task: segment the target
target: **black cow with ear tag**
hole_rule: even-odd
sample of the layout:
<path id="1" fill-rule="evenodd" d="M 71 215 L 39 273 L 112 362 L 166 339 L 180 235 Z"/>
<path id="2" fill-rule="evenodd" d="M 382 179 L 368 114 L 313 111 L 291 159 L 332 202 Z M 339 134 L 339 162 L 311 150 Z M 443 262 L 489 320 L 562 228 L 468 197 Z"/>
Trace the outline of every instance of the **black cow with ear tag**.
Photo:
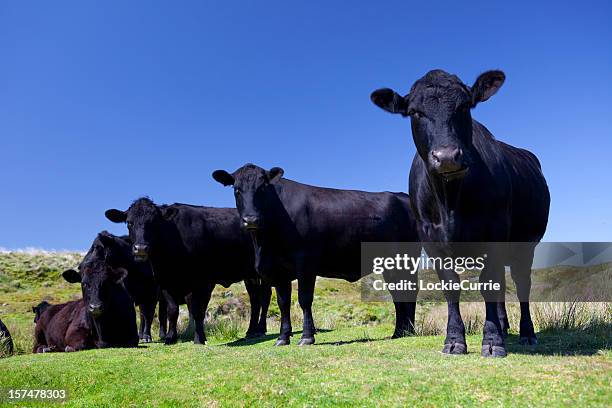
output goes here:
<path id="1" fill-rule="evenodd" d="M 501 284 L 501 291 L 483 290 L 486 312 L 481 353 L 486 357 L 502 357 L 506 356 L 505 339 L 509 326 L 504 302 L 505 284 L 504 266 L 510 266 L 512 277 L 516 284 L 521 309 L 520 330 L 520 343 L 530 345 L 537 343 L 529 308 L 529 297 L 534 249 L 543 236 L 547 226 L 550 202 L 550 195 L 539 161 L 533 153 L 496 140 L 486 127 L 472 118 L 471 112 L 478 104 L 487 100 L 497 92 L 505 81 L 505 74 L 499 70 L 488 71 L 480 75 L 470 88 L 456 76 L 440 70 L 433 70 L 414 83 L 409 93 L 403 96 L 388 88 L 376 90 L 371 95 L 372 102 L 387 112 L 410 117 L 413 138 L 417 152 L 413 160 L 409 178 L 409 194 L 417 222 L 417 230 L 429 256 L 464 256 L 488 254 L 486 265 L 480 276 L 481 282 L 494 281 Z M 464 325 L 459 310 L 459 291 L 447 291 L 448 315 L 447 333 L 443 353 L 452 354 L 467 354 Z M 456 283 L 459 279 L 454 270 L 437 270 L 440 280 Z M 465 242 L 480 244 L 468 251 Z"/>

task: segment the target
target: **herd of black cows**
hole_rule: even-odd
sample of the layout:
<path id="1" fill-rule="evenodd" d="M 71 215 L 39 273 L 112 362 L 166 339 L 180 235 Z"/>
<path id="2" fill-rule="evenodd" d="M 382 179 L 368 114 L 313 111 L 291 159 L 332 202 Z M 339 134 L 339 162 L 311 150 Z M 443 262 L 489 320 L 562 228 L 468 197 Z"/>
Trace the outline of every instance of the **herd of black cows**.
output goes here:
<path id="1" fill-rule="evenodd" d="M 179 305 L 186 303 L 195 324 L 195 344 L 205 343 L 204 314 L 215 286 L 244 281 L 250 300 L 251 312 L 247 338 L 266 334 L 266 317 L 273 286 L 276 290 L 281 317 L 280 334 L 275 345 L 288 345 L 293 332 L 290 319 L 292 280 L 298 280 L 298 299 L 304 315 L 300 345 L 314 344 L 316 331 L 311 309 L 317 276 L 355 281 L 360 279 L 360 242 L 421 242 L 430 256 L 452 253 L 454 242 L 530 242 L 515 253 L 491 253 L 480 279 L 501 274 L 508 265 L 521 300 L 520 343 L 537 343 L 529 309 L 530 274 L 534 248 L 546 230 L 550 198 L 538 159 L 531 153 L 496 140 L 484 126 L 471 118 L 471 109 L 490 98 L 502 85 L 506 77 L 502 71 L 488 71 L 479 76 L 471 87 L 444 71 L 434 69 L 418 80 L 404 97 L 387 88 L 372 92 L 371 101 L 384 110 L 410 117 L 416 151 L 409 177 L 409 193 L 376 193 L 309 186 L 282 177 L 284 172 L 279 166 L 266 170 L 250 163 L 231 173 L 218 169 L 211 176 L 225 186 L 233 186 L 236 208 L 215 208 L 183 204 L 157 205 L 146 197 L 135 200 L 126 211 L 111 209 L 104 214 L 111 222 L 127 224 L 129 235 L 119 237 L 106 232 L 99 233 L 78 268 L 62 273 L 67 282 L 81 284 L 83 299 L 58 305 L 41 304 L 36 307 L 35 352 L 72 351 L 98 347 L 127 347 L 151 341 L 151 324 L 159 301 L 160 335 L 168 345 L 176 342 Z M 506 356 L 505 339 L 509 328 L 504 302 L 485 299 L 486 309 L 481 355 L 499 357 Z M 458 293 L 447 292 L 448 324 L 443 353 L 467 354 L 464 325 L 460 314 Z M 394 299 L 396 313 L 395 338 L 404 336 L 414 331 L 415 302 Z M 437 270 L 440 280 L 458 280 L 452 270 Z M 141 326 L 137 328 L 134 304 L 139 305 Z"/>

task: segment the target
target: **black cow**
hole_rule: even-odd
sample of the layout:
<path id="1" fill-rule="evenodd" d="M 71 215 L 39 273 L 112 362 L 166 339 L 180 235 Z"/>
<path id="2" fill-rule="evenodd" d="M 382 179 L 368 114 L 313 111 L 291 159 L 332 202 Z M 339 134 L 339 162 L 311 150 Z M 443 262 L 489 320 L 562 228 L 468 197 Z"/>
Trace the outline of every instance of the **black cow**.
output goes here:
<path id="1" fill-rule="evenodd" d="M 34 335 L 34 353 L 47 352 L 68 352 L 94 348 L 121 347 L 136 347 L 139 340 L 136 324 L 136 318 L 133 300 L 127 291 L 123 283 L 128 273 L 124 268 L 112 268 L 106 264 L 96 264 L 92 263 L 82 265 L 80 274 L 72 270 L 63 273 L 64 278 L 71 283 L 81 282 L 83 299 L 56 305 L 43 304 L 33 309 L 36 313 L 42 310 L 37 319 Z"/>
<path id="2" fill-rule="evenodd" d="M 9 355 L 13 353 L 13 343 L 12 338 L 8 329 L 4 323 L 0 319 L 0 349 L 4 349 L 2 351 Z"/>
<path id="3" fill-rule="evenodd" d="M 499 245 L 483 246 L 484 250 L 491 252 L 481 273 L 481 281 L 501 281 L 503 286 L 500 292 L 481 291 L 485 297 L 486 315 L 481 354 L 485 356 L 502 357 L 506 355 L 504 338 L 509 328 L 503 298 L 504 287 L 504 265 L 510 266 L 521 304 L 520 343 L 535 344 L 536 340 L 529 309 L 530 276 L 534 249 L 544 234 L 547 225 L 550 201 L 549 191 L 538 160 L 531 152 L 497 141 L 485 127 L 471 118 L 471 109 L 496 93 L 506 79 L 502 71 L 489 71 L 480 75 L 472 87 L 466 86 L 458 77 L 436 69 L 428 73 L 414 84 L 408 94 L 402 97 L 390 89 L 381 89 L 372 93 L 371 100 L 385 111 L 411 117 L 412 133 L 417 152 L 412 163 L 409 181 L 409 193 L 417 221 L 419 235 L 429 254 L 457 253 L 455 242 L 515 242 L 505 250 L 501 250 Z M 450 292 L 446 294 L 448 306 L 448 327 L 443 353 L 458 354 L 467 353 L 464 325 L 459 312 L 459 292 Z M 453 271 L 438 270 L 440 280 L 454 281 L 459 278 Z"/>
<path id="4" fill-rule="evenodd" d="M 283 169 L 275 167 L 267 171 L 253 164 L 247 164 L 231 174 L 221 169 L 213 172 L 213 178 L 225 186 L 233 185 L 236 203 L 244 228 L 250 232 L 255 250 L 257 272 L 276 287 L 281 317 L 281 333 L 275 345 L 288 345 L 292 332 L 290 316 L 291 294 L 291 280 L 298 279 L 298 297 L 304 318 L 302 337 L 298 345 L 314 344 L 315 328 L 311 311 L 316 277 L 338 278 L 353 282 L 361 278 L 360 259 L 361 243 L 369 241 L 396 242 L 417 241 L 416 227 L 410 210 L 408 195 L 401 193 L 375 193 L 317 187 L 303 184 L 283 178 Z M 414 329 L 415 303 L 395 301 L 396 317 L 395 337 L 401 337 Z"/>
<path id="5" fill-rule="evenodd" d="M 148 343 L 152 341 L 151 330 L 151 325 L 154 317 L 155 309 L 158 299 L 160 303 L 159 308 L 160 338 L 165 338 L 167 325 L 166 310 L 166 303 L 156 282 L 149 264 L 145 262 L 135 262 L 132 255 L 132 243 L 127 236 L 119 237 L 102 230 L 97 236 L 79 266 L 79 270 L 100 266 L 125 269 L 128 273 L 124 283 L 127 290 L 140 310 L 140 323 L 139 336 L 142 342 Z M 80 276 L 75 270 L 66 270 L 64 274 L 65 279 L 73 283 L 80 282 Z"/>
<path id="6" fill-rule="evenodd" d="M 204 330 L 204 314 L 216 283 L 225 287 L 244 280 L 251 304 L 251 316 L 247 337 L 262 336 L 266 331 L 266 317 L 271 294 L 270 286 L 263 284 L 254 270 L 252 249 L 248 236 L 241 232 L 238 214 L 235 209 L 206 207 L 178 204 L 157 206 L 149 198 L 140 198 L 133 203 L 127 211 L 111 210 L 106 211 L 106 217 L 113 222 L 126 222 L 133 245 L 133 254 L 136 260 L 150 260 L 155 276 L 161 287 L 167 295 L 169 327 L 165 342 L 171 344 L 177 341 L 178 300 L 188 296 L 188 306 L 195 322 L 195 344 L 204 344 L 206 340 Z"/>

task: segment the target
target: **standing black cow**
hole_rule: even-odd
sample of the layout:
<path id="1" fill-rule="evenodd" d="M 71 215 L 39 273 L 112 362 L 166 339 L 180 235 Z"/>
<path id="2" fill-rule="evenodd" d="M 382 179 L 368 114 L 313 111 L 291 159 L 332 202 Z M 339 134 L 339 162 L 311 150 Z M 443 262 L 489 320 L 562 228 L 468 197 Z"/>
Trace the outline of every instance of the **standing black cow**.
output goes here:
<path id="1" fill-rule="evenodd" d="M 124 281 L 127 290 L 134 300 L 135 304 L 139 306 L 141 323 L 139 333 L 140 340 L 146 343 L 152 342 L 151 327 L 157 302 L 159 297 L 159 310 L 160 338 L 165 338 L 167 325 L 166 310 L 166 303 L 156 282 L 149 264 L 145 262 L 135 262 L 132 255 L 132 243 L 127 236 L 118 237 L 106 231 L 102 231 L 97 236 L 79 266 L 79 270 L 99 266 L 115 268 L 122 268 L 128 271 L 127 277 Z M 63 273 L 65 279 L 73 283 L 80 282 L 80 276 L 75 270 L 68 270 Z"/>
<path id="2" fill-rule="evenodd" d="M 316 187 L 281 178 L 284 172 L 281 168 L 275 167 L 268 171 L 252 164 L 247 164 L 231 174 L 223 170 L 213 172 L 213 178 L 225 186 L 233 185 L 236 203 L 244 228 L 250 232 L 255 250 L 257 272 L 276 287 L 281 317 L 281 333 L 275 345 L 288 345 L 292 332 L 290 316 L 291 294 L 291 280 L 298 279 L 298 297 L 304 318 L 302 337 L 298 344 L 307 345 L 314 343 L 315 328 L 311 312 L 316 276 L 338 278 L 353 282 L 361 278 L 360 259 L 361 243 L 370 241 L 393 242 L 413 242 L 418 239 L 414 219 L 411 213 L 408 196 L 402 193 L 377 193 Z M 394 337 L 401 337 L 414 329 L 415 303 L 394 301 L 396 310 L 396 324 Z"/>
<path id="3" fill-rule="evenodd" d="M 534 249 L 544 234 L 547 225 L 550 200 L 548 188 L 538 159 L 527 150 L 516 148 L 496 140 L 486 128 L 471 117 L 471 109 L 496 93 L 506 79 L 502 71 L 489 71 L 480 75 L 472 87 L 467 86 L 457 77 L 440 70 L 435 70 L 428 73 L 414 84 L 409 93 L 403 97 L 389 89 L 381 89 L 372 93 L 371 100 L 385 111 L 411 117 L 412 133 L 417 150 L 410 173 L 409 192 L 417 221 L 419 235 L 430 255 L 454 252 L 452 242 L 512 242 L 524 244 L 509 245 L 508 250 L 500 250 L 499 245 L 489 245 L 486 250 L 491 252 L 481 275 L 481 281 L 493 280 L 502 281 L 502 295 L 505 287 L 503 280 L 505 265 L 509 265 L 521 305 L 520 340 L 522 344 L 536 344 L 536 339 L 529 309 L 530 276 Z M 506 355 L 504 339 L 508 329 L 508 322 L 503 301 L 487 291 L 482 291 L 486 305 L 486 319 L 483 333 L 482 356 L 502 357 Z M 459 312 L 459 292 L 447 292 L 446 296 L 448 305 L 448 322 L 444 353 L 458 354 L 467 353 L 464 325 Z M 437 270 L 440 280 L 455 281 L 459 278 L 452 270 Z"/>
<path id="4" fill-rule="evenodd" d="M 13 343 L 12 338 L 8 329 L 0 319 L 0 351 L 9 355 L 13 353 Z"/>
<path id="5" fill-rule="evenodd" d="M 38 314 L 34 336 L 34 353 L 54 351 L 64 352 L 84 350 L 89 348 L 126 347 L 136 347 L 139 340 L 137 329 L 134 302 L 123 283 L 129 273 L 123 268 L 116 268 L 97 261 L 81 264 L 80 274 L 73 270 L 64 271 L 63 276 L 70 283 L 81 282 L 83 299 L 56 305 L 43 304 L 33 309 Z"/>
<path id="6" fill-rule="evenodd" d="M 204 344 L 206 340 L 204 330 L 204 314 L 216 283 L 225 287 L 244 280 L 251 304 L 251 318 L 246 337 L 262 336 L 266 331 L 266 319 L 271 293 L 270 287 L 262 283 L 254 270 L 252 249 L 248 237 L 241 230 L 237 210 L 230 208 L 215 208 L 178 204 L 157 206 L 149 198 L 139 198 L 125 211 L 113 209 L 106 211 L 106 217 L 113 222 L 126 222 L 133 245 L 133 254 L 136 260 L 150 260 L 155 276 L 161 287 L 167 295 L 169 326 L 165 344 L 171 344 L 177 341 L 178 300 L 188 296 L 188 305 L 195 322 L 195 344 Z"/>

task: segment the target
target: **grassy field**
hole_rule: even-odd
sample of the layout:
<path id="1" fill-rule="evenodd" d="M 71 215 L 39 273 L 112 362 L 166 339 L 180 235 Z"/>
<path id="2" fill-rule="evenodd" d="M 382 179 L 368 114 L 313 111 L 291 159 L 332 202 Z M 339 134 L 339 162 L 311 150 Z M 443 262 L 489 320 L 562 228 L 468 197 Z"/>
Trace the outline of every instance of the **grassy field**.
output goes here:
<path id="1" fill-rule="evenodd" d="M 317 283 L 314 310 L 317 325 L 321 330 L 313 347 L 296 347 L 298 332 L 291 346 L 280 348 L 271 347 L 278 331 L 278 310 L 273 303 L 269 320 L 269 335 L 259 340 L 243 341 L 248 304 L 242 285 L 216 289 L 208 319 L 209 345 L 197 346 L 188 341 L 190 333 L 185 312 L 182 317 L 183 342 L 170 347 L 156 343 L 134 349 L 109 349 L 70 353 L 30 354 L 32 322 L 31 306 L 44 298 L 57 303 L 79 296 L 80 287 L 61 282 L 60 271 L 78 264 L 78 254 L 30 254 L 0 254 L 0 316 L 14 335 L 17 355 L 0 359 L 0 388 L 21 388 L 68 389 L 67 406 L 355 406 L 406 405 L 435 406 L 511 405 L 524 406 L 612 406 L 612 308 L 610 304 L 534 304 L 533 313 L 540 343 L 532 349 L 519 346 L 515 330 L 507 340 L 509 355 L 506 359 L 493 360 L 480 358 L 480 333 L 482 326 L 482 304 L 463 303 L 462 311 L 468 332 L 469 355 L 448 357 L 440 353 L 445 325 L 445 306 L 433 303 L 419 304 L 417 320 L 418 337 L 390 340 L 393 319 L 392 304 L 361 302 L 358 284 L 322 279 Z M 518 306 L 509 304 L 509 315 L 513 329 L 517 327 Z M 296 300 L 292 311 L 294 328 L 300 328 L 300 311 Z"/>

